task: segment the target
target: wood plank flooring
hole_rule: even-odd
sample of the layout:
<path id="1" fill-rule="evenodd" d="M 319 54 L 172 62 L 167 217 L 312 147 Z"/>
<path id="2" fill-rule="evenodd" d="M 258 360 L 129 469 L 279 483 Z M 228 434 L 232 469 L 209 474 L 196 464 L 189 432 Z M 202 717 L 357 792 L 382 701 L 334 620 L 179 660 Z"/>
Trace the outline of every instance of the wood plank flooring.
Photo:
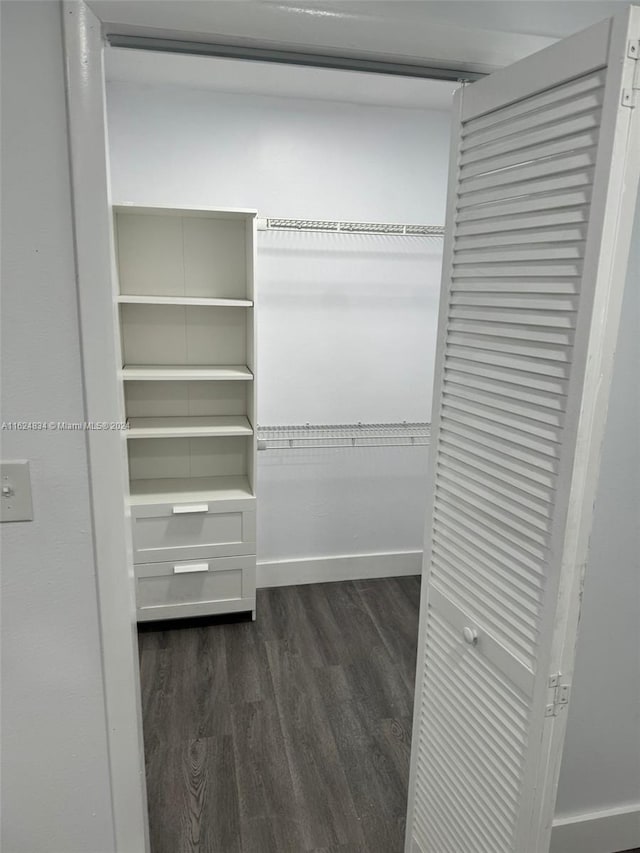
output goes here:
<path id="1" fill-rule="evenodd" d="M 152 853 L 401 853 L 403 847 L 420 587 L 419 577 L 320 584 L 258 590 L 258 621 L 191 623 L 186 627 L 144 626 L 140 631 L 140 659 Z"/>

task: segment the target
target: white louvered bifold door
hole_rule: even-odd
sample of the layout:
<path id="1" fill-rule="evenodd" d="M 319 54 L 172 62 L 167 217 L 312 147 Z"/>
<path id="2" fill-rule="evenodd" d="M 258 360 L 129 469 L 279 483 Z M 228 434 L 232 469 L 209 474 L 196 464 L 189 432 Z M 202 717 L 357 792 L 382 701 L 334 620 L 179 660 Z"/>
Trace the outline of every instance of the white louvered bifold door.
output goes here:
<path id="1" fill-rule="evenodd" d="M 407 831 L 407 853 L 543 853 L 548 850 L 571 679 L 581 591 L 615 343 L 637 188 L 640 137 L 638 133 L 640 21 L 637 8 L 622 17 L 607 21 L 457 92 L 437 354 L 433 432 Z"/>

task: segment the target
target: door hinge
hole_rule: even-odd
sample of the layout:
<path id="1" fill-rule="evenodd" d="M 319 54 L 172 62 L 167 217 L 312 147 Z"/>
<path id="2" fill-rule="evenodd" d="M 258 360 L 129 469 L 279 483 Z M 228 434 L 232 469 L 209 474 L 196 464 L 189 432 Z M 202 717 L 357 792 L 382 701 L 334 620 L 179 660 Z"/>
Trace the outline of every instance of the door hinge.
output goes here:
<path id="1" fill-rule="evenodd" d="M 549 677 L 548 683 L 549 695 L 549 702 L 545 708 L 545 717 L 549 717 L 556 716 L 568 705 L 570 693 L 570 685 L 563 680 L 561 673 L 555 673 Z"/>
<path id="2" fill-rule="evenodd" d="M 628 42 L 627 57 L 638 62 L 634 69 L 632 85 L 622 90 L 622 97 L 621 101 L 622 105 L 633 109 L 636 105 L 635 93 L 640 89 L 640 60 L 640 39 L 633 39 Z"/>

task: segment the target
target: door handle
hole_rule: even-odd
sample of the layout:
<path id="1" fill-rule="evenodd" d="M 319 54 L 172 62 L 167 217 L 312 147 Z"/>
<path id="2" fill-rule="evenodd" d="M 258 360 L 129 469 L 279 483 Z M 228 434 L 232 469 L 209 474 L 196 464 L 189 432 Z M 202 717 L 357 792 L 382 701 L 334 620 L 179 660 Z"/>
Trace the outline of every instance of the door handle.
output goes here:
<path id="1" fill-rule="evenodd" d="M 473 646 L 477 645 L 479 637 L 477 629 L 470 626 L 465 626 L 462 633 L 464 641 L 468 644 Z"/>

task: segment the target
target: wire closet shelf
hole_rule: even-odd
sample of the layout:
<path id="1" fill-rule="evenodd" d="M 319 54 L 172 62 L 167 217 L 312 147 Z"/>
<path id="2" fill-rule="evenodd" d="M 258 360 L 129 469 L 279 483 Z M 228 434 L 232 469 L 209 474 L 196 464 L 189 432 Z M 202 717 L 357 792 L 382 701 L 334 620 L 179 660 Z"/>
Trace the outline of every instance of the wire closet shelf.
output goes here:
<path id="1" fill-rule="evenodd" d="M 305 424 L 299 425 L 258 426 L 258 450 L 334 448 L 358 447 L 415 446 L 429 445 L 431 431 L 429 422 L 403 422 L 399 423 L 320 425 Z"/>
<path id="2" fill-rule="evenodd" d="M 296 219 L 272 218 L 258 218 L 257 223 L 258 230 L 267 231 L 313 232 L 326 233 L 386 235 L 409 236 L 442 237 L 444 233 L 444 227 L 439 225 L 360 222 L 331 220 Z"/>

